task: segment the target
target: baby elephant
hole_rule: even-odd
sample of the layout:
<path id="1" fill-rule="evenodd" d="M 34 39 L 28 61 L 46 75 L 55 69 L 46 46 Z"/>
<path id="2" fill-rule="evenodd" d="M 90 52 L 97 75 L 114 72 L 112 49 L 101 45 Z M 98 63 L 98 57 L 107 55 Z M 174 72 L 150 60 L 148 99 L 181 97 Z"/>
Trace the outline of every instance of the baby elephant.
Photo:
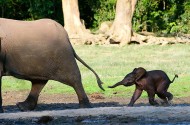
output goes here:
<path id="1" fill-rule="evenodd" d="M 158 70 L 146 71 L 144 68 L 140 67 L 139 68 L 135 68 L 131 73 L 127 74 L 123 80 L 119 82 L 112 86 L 109 86 L 109 88 L 113 88 L 120 85 L 129 86 L 133 85 L 134 83 L 136 86 L 136 88 L 134 93 L 129 104 L 127 105 L 132 106 L 134 106 L 133 105 L 137 99 L 141 96 L 143 90 L 144 90 L 148 93 L 149 103 L 152 105 L 158 105 L 154 98 L 156 93 L 160 99 L 161 98 L 165 102 L 168 104 L 168 100 L 169 101 L 173 99 L 173 95 L 169 92 L 167 92 L 169 85 L 174 82 L 175 78 L 179 76 L 177 75 L 176 74 L 172 81 L 171 82 L 166 73 L 160 70 Z"/>

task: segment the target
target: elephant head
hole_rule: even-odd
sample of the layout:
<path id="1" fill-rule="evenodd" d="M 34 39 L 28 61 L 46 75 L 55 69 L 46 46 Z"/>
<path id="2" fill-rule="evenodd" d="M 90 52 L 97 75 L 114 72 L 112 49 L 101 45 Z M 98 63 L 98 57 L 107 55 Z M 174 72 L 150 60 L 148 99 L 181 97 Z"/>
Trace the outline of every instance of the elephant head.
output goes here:
<path id="1" fill-rule="evenodd" d="M 138 82 L 138 80 L 139 80 L 146 74 L 146 70 L 144 68 L 140 67 L 139 68 L 135 68 L 132 72 L 126 75 L 123 80 L 119 82 L 112 86 L 107 86 L 110 88 L 114 88 L 120 85 L 129 86 L 131 86 Z"/>
<path id="2" fill-rule="evenodd" d="M 110 88 L 114 88 L 120 85 L 129 86 L 133 85 L 135 81 L 135 76 L 133 72 L 132 72 L 128 74 L 127 74 L 122 81 L 119 82 L 112 86 L 107 86 Z"/>

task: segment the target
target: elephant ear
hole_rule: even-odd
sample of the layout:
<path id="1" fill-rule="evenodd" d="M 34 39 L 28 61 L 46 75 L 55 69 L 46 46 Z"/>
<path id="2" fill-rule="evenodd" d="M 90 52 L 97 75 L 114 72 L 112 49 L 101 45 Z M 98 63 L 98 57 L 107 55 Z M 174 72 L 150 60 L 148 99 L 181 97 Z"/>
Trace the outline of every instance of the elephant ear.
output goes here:
<path id="1" fill-rule="evenodd" d="M 132 71 L 134 71 L 136 81 L 135 79 L 135 81 L 138 82 L 138 80 L 140 80 L 146 73 L 147 72 L 144 68 L 140 67 L 138 68 L 136 68 Z"/>
<path id="2" fill-rule="evenodd" d="M 132 72 L 133 73 L 135 73 L 136 72 L 138 68 L 134 68 Z"/>

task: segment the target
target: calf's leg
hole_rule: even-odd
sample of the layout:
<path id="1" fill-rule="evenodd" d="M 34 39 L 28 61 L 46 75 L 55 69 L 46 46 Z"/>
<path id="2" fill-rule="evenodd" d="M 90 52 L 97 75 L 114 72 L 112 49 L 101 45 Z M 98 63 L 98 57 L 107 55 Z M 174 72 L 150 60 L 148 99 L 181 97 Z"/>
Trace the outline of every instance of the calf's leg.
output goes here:
<path id="1" fill-rule="evenodd" d="M 161 93 L 157 93 L 158 97 L 159 97 L 163 100 L 165 100 L 163 101 L 167 104 L 171 104 L 168 102 L 171 101 L 173 99 L 173 95 L 171 93 L 167 92 L 163 92 Z"/>
<path id="2" fill-rule="evenodd" d="M 152 89 L 151 91 L 147 91 L 149 100 L 149 103 L 152 105 L 158 105 L 158 104 L 155 100 L 155 93 Z"/>
<path id="3" fill-rule="evenodd" d="M 167 98 L 169 102 L 170 101 L 173 99 L 173 95 L 169 92 L 167 92 L 167 91 L 169 87 L 169 83 L 167 82 L 163 82 L 165 83 L 160 84 L 157 89 L 157 94 L 162 98 Z"/>
<path id="4" fill-rule="evenodd" d="M 168 100 L 165 95 L 157 93 L 158 97 L 162 99 L 166 104 L 169 104 Z"/>
<path id="5" fill-rule="evenodd" d="M 142 92 L 142 90 L 136 88 L 136 89 L 133 95 L 129 104 L 127 105 L 129 106 L 133 106 L 137 99 L 141 96 Z"/>
<path id="6" fill-rule="evenodd" d="M 171 101 L 173 99 L 173 95 L 169 92 L 165 92 L 165 94 L 169 101 Z"/>

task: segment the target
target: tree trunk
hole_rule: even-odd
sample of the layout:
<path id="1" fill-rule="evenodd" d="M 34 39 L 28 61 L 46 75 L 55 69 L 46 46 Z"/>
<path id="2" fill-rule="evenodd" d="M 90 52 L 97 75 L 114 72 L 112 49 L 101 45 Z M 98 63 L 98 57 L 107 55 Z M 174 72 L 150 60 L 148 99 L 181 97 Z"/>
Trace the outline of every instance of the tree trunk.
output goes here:
<path id="1" fill-rule="evenodd" d="M 132 15 L 131 19 L 133 17 L 135 10 L 135 5 L 136 7 L 137 0 L 132 0 L 131 6 L 132 8 L 132 12 L 131 17 Z"/>
<path id="2" fill-rule="evenodd" d="M 80 15 L 78 5 L 78 0 L 62 0 L 62 5 L 64 17 L 64 26 L 65 28 L 68 33 L 68 34 L 71 39 L 73 38 L 76 39 L 74 38 L 79 38 L 83 36 L 84 32 L 88 32 L 87 31 L 84 25 L 84 23 L 83 25 L 80 19 Z"/>
<path id="3" fill-rule="evenodd" d="M 112 26 L 111 27 L 109 32 L 108 33 L 109 37 L 109 41 L 115 42 L 116 43 L 120 43 L 121 45 L 125 45 L 131 42 L 132 30 L 132 19 L 135 8 L 135 7 L 137 0 L 117 0 L 116 7 L 116 12 L 115 19 Z"/>

